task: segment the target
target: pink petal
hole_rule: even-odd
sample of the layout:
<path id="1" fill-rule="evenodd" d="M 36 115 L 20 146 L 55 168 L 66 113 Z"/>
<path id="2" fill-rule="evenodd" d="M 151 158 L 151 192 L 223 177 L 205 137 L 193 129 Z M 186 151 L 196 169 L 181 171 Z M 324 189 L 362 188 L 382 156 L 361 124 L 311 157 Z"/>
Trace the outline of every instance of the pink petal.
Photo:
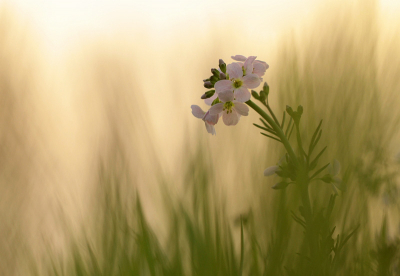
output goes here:
<path id="1" fill-rule="evenodd" d="M 244 65 L 243 66 L 247 74 L 252 73 L 253 69 L 253 62 L 255 61 L 256 57 L 257 56 L 249 56 L 244 63 Z"/>
<path id="2" fill-rule="evenodd" d="M 242 79 L 245 86 L 250 89 L 253 89 L 259 86 L 260 84 L 260 78 L 255 74 L 249 74 L 245 76 Z"/>
<path id="3" fill-rule="evenodd" d="M 229 113 L 224 112 L 223 115 L 223 122 L 228 126 L 235 125 L 239 122 L 239 118 L 238 114 L 234 111 Z"/>
<path id="4" fill-rule="evenodd" d="M 217 124 L 219 118 L 219 114 L 211 115 L 209 111 L 205 114 L 205 115 L 203 119 L 203 120 L 209 124 L 213 125 Z"/>
<path id="5" fill-rule="evenodd" d="M 213 96 L 209 98 L 204 100 L 205 104 L 209 105 L 210 107 L 212 103 L 218 96 L 217 93 L 213 93 L 215 94 Z"/>
<path id="6" fill-rule="evenodd" d="M 268 70 L 269 66 L 266 62 L 258 60 L 256 60 L 255 59 L 254 64 L 259 63 L 264 64 Z"/>
<path id="7" fill-rule="evenodd" d="M 251 96 L 251 95 L 247 88 L 242 86 L 241 88 L 235 89 L 234 94 L 236 101 L 242 102 L 246 102 L 246 101 L 250 100 Z"/>
<path id="8" fill-rule="evenodd" d="M 234 99 L 234 93 L 230 91 L 226 91 L 226 92 L 219 93 L 218 96 L 221 101 L 225 103 L 226 102 L 233 101 Z"/>
<path id="9" fill-rule="evenodd" d="M 247 116 L 249 111 L 249 107 L 245 104 L 237 101 L 234 101 L 234 105 L 233 109 L 239 114 L 245 116 Z"/>
<path id="10" fill-rule="evenodd" d="M 232 81 L 228 80 L 221 80 L 217 82 L 216 82 L 214 86 L 216 93 L 219 93 L 229 91 L 233 91 L 233 85 Z"/>
<path id="11" fill-rule="evenodd" d="M 253 66 L 253 74 L 255 74 L 259 76 L 260 77 L 262 77 L 264 75 L 267 68 L 265 67 L 267 66 L 261 63 L 254 63 Z"/>
<path id="12" fill-rule="evenodd" d="M 206 122 L 205 125 L 208 133 L 213 134 L 211 135 L 216 135 L 215 127 L 214 126 L 209 124 Z"/>
<path id="13" fill-rule="evenodd" d="M 231 56 L 232 59 L 236 61 L 240 61 L 244 62 L 246 59 L 246 57 L 242 55 L 234 55 L 236 56 Z"/>
<path id="14" fill-rule="evenodd" d="M 209 109 L 209 114 L 212 115 L 217 115 L 223 111 L 224 104 L 223 103 L 219 103 L 214 105 Z"/>
<path id="15" fill-rule="evenodd" d="M 205 113 L 200 107 L 196 105 L 193 105 L 191 106 L 192 110 L 192 114 L 197 118 L 203 119 L 202 118 L 204 117 Z"/>
<path id="16" fill-rule="evenodd" d="M 243 76 L 243 71 L 241 66 L 237 63 L 232 63 L 227 65 L 227 74 L 229 74 L 229 77 L 230 79 L 239 78 Z"/>

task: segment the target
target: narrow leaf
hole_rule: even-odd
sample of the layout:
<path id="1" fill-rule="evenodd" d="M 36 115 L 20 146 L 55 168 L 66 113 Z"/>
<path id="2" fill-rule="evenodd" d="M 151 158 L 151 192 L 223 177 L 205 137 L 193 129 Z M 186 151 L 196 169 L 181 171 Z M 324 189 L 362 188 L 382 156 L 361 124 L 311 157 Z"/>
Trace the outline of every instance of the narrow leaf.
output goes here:
<path id="1" fill-rule="evenodd" d="M 314 143 L 316 137 L 322 124 L 322 120 L 323 121 L 322 119 L 319 124 L 314 133 L 310 142 L 309 149 L 309 155 L 310 155 L 312 150 L 311 150 Z"/>
<path id="2" fill-rule="evenodd" d="M 280 142 L 282 141 L 274 137 L 261 132 L 261 134 L 265 136 L 275 140 L 279 142 Z"/>
<path id="3" fill-rule="evenodd" d="M 311 179 L 313 179 L 315 177 L 320 173 L 326 168 L 328 167 L 330 163 L 327 164 L 315 172 L 310 178 Z"/>
<path id="4" fill-rule="evenodd" d="M 286 113 L 287 112 L 283 111 L 283 117 L 281 125 L 281 129 L 285 128 L 284 127 L 286 115 Z"/>

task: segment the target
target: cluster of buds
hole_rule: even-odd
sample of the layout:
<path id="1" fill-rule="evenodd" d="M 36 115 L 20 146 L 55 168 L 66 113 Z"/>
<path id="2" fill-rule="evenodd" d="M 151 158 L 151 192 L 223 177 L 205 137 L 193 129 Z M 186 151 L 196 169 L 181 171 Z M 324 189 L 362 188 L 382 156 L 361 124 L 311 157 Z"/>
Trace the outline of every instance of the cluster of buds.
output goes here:
<path id="1" fill-rule="evenodd" d="M 203 80 L 205 89 L 213 89 L 204 93 L 201 97 L 207 105 L 211 106 L 207 112 L 203 111 L 198 105 L 192 105 L 192 114 L 196 117 L 204 121 L 208 133 L 212 134 L 216 134 L 214 127 L 221 116 L 224 124 L 230 126 L 238 123 L 241 116 L 247 116 L 249 111 L 248 106 L 244 103 L 250 100 L 251 96 L 249 89 L 253 89 L 259 86 L 265 73 L 269 66 L 263 61 L 256 60 L 256 56 L 245 57 L 241 55 L 231 56 L 236 61 L 226 65 L 222 59 L 219 60 L 219 69 L 211 69 L 212 74 L 208 79 Z"/>

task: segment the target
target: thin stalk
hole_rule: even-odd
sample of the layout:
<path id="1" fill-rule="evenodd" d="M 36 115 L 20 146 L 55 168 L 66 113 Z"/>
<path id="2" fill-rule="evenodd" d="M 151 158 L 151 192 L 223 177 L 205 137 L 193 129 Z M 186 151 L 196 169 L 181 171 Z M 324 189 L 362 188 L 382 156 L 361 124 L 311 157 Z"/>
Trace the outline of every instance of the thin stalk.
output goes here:
<path id="1" fill-rule="evenodd" d="M 277 134 L 277 135 L 281 140 L 281 141 L 284 146 L 290 157 L 297 166 L 298 162 L 298 161 L 295 153 L 293 149 L 285 135 L 279 125 L 263 110 L 260 107 L 250 100 L 245 103 L 249 106 L 254 110 L 270 124 Z"/>
<path id="2" fill-rule="evenodd" d="M 302 141 L 300 133 L 299 124 L 299 122 L 295 122 L 297 136 L 297 140 L 299 149 L 299 155 L 302 156 L 303 156 L 303 155 L 307 157 L 307 164 L 308 162 L 308 157 L 305 152 L 303 148 Z"/>
<path id="3" fill-rule="evenodd" d="M 316 235 L 314 227 L 313 216 L 313 212 L 310 200 L 309 193 L 309 180 L 304 178 L 303 183 L 298 183 L 301 185 L 299 185 L 301 196 L 302 201 L 304 209 L 304 213 L 306 222 L 306 227 L 305 231 L 307 241 L 308 239 L 310 251 L 310 256 L 312 260 L 315 260 L 315 254 L 318 254 L 318 238 Z"/>
<path id="4" fill-rule="evenodd" d="M 268 103 L 266 106 L 273 118 L 275 122 L 279 127 L 280 125 L 280 124 L 278 120 L 270 107 Z"/>

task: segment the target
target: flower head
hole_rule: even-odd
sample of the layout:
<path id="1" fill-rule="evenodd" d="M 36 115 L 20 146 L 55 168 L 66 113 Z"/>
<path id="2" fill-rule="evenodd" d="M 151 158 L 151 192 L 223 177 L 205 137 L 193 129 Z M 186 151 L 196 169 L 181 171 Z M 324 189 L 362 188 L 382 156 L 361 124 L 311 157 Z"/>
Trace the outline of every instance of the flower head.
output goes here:
<path id="1" fill-rule="evenodd" d="M 234 93 L 234 97 L 236 101 L 242 102 L 246 102 L 250 99 L 251 95 L 248 89 L 252 89 L 258 87 L 260 84 L 260 79 L 258 75 L 252 73 L 253 71 L 253 63 L 256 57 L 255 56 L 251 56 L 246 59 L 243 65 L 238 63 L 232 63 L 227 65 L 227 79 L 229 76 L 229 79 L 219 81 L 215 83 L 214 87 L 217 94 L 223 93 L 229 91 Z"/>
<path id="2" fill-rule="evenodd" d="M 207 132 L 213 135 L 216 135 L 216 133 L 214 125 L 217 124 L 219 117 L 219 115 L 211 115 L 209 111 L 205 112 L 198 106 L 196 105 L 191 105 L 192 113 L 196 118 L 202 119 L 205 123 L 205 126 L 207 130 Z"/>
<path id="3" fill-rule="evenodd" d="M 236 125 L 239 121 L 241 115 L 246 116 L 248 115 L 249 109 L 246 104 L 238 101 L 234 100 L 234 95 L 230 90 L 225 92 L 218 95 L 221 102 L 214 105 L 210 108 L 209 112 L 210 116 L 222 116 L 223 122 L 228 126 L 232 125 Z"/>
<path id="4" fill-rule="evenodd" d="M 262 75 L 263 77 L 265 73 L 269 66 L 266 62 L 258 60 L 254 60 L 252 70 L 246 72 L 251 73 L 258 75 L 262 82 Z M 245 62 L 248 58 L 242 55 L 236 55 L 231 57 L 233 60 L 241 62 Z"/>

